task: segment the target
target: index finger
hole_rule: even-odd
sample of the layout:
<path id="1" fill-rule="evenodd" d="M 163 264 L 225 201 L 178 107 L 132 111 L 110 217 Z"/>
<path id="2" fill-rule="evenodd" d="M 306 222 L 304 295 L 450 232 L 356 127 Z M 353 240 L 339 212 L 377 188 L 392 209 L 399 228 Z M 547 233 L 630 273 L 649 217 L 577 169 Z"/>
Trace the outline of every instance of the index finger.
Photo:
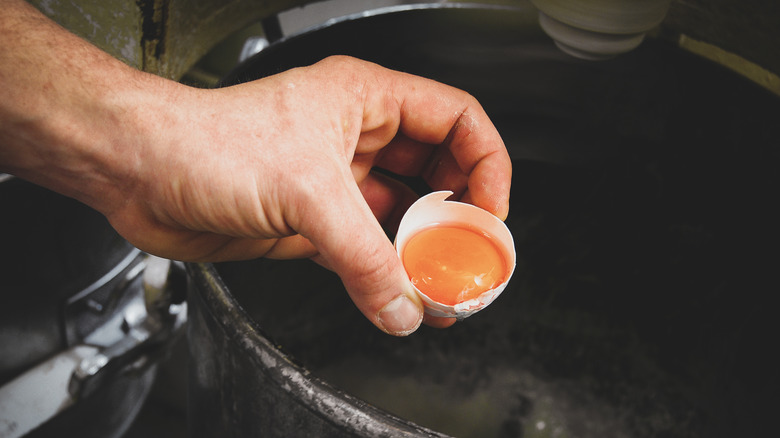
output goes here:
<path id="1" fill-rule="evenodd" d="M 441 144 L 447 147 L 462 173 L 468 176 L 468 188 L 462 199 L 489 211 L 504 220 L 508 212 L 511 180 L 511 161 L 500 135 L 479 102 L 466 92 L 432 80 L 387 70 L 394 75 L 389 81 L 391 94 L 398 108 L 399 130 L 404 136 L 416 141 L 429 144 Z M 380 101 L 377 105 L 386 105 Z"/>

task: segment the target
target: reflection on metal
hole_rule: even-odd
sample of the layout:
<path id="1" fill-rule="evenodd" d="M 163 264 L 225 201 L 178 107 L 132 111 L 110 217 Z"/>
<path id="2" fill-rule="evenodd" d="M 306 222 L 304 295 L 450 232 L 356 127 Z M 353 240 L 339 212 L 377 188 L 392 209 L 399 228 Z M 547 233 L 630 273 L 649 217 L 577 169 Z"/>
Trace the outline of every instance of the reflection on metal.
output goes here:
<path id="1" fill-rule="evenodd" d="M 132 299 L 133 291 L 130 287 L 136 278 L 143 272 L 144 266 L 143 257 L 140 250 L 133 248 L 128 255 L 108 272 L 96 281 L 67 299 L 63 312 L 66 341 L 69 346 L 78 344 L 98 327 L 103 326 L 115 311 L 127 305 L 127 301 Z M 114 317 L 121 317 L 121 315 L 114 315 Z"/>
<path id="2" fill-rule="evenodd" d="M 97 348 L 84 345 L 79 345 L 62 352 L 26 372 L 0 388 L 0 438 L 15 438 L 23 436 L 74 404 L 75 400 L 68 391 L 68 381 L 73 370 L 79 362 L 96 354 Z"/>
<path id="3" fill-rule="evenodd" d="M 261 36 L 255 36 L 247 39 L 244 44 L 241 51 L 239 58 L 239 62 L 242 62 L 266 48 L 269 44 L 268 40 Z"/>
<path id="4" fill-rule="evenodd" d="M 161 353 L 163 346 L 167 345 L 180 331 L 186 321 L 186 305 L 184 298 L 183 282 L 177 281 L 176 277 L 184 277 L 183 269 L 177 269 L 171 261 L 148 255 L 144 265 L 143 286 L 121 314 L 119 320 L 108 326 L 108 333 L 115 333 L 114 337 L 108 343 L 104 333 L 99 330 L 84 341 L 88 345 L 106 345 L 99 353 L 81 361 L 74 371 L 67 389 L 73 397 L 87 397 L 120 374 L 128 372 L 141 370 L 153 363 L 152 356 Z"/>

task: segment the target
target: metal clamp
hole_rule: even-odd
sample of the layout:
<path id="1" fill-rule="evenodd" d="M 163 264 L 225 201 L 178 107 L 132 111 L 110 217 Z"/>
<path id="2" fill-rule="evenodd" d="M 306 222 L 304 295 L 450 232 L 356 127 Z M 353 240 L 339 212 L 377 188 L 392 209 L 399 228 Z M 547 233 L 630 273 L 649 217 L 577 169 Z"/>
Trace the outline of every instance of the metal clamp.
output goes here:
<path id="1" fill-rule="evenodd" d="M 163 347 L 179 334 L 186 321 L 186 309 L 184 284 L 185 278 L 184 267 L 168 260 L 148 255 L 145 265 L 143 279 L 143 297 L 138 296 L 127 306 L 121 316 L 122 320 L 119 326 L 121 333 L 120 337 L 102 349 L 94 356 L 83 359 L 73 372 L 68 387 L 70 393 L 74 398 L 88 397 L 119 374 L 142 370 L 165 350 Z M 118 336 L 115 328 L 108 324 L 104 330 L 98 330 L 85 339 L 85 343 L 91 345 L 106 345 L 106 340 Z"/>
<path id="2" fill-rule="evenodd" d="M 20 438 L 72 406 L 81 398 L 88 397 L 126 373 L 142 372 L 164 354 L 167 345 L 181 333 L 186 321 L 186 275 L 183 264 L 134 252 L 108 275 L 75 297 L 66 308 L 66 316 L 74 316 L 65 322 L 69 335 L 69 348 L 0 387 L 0 438 Z M 86 303 L 94 303 L 88 307 L 92 313 L 78 319 L 76 310 Z M 77 337 L 99 324 L 84 337 Z"/>

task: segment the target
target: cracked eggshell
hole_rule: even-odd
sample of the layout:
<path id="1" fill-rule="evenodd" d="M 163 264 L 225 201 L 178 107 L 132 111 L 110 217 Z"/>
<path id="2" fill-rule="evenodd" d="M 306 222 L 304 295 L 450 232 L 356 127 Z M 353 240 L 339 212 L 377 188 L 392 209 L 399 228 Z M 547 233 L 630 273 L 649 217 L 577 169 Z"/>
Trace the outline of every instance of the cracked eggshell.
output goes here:
<path id="1" fill-rule="evenodd" d="M 460 224 L 478 228 L 490 235 L 501 248 L 503 254 L 506 258 L 507 274 L 505 281 L 495 288 L 486 291 L 475 298 L 452 305 L 436 302 L 415 287 L 418 294 L 423 300 L 426 313 L 432 316 L 463 319 L 481 310 L 494 301 L 506 287 L 514 271 L 516 263 L 516 253 L 511 233 L 503 221 L 487 211 L 471 204 L 445 200 L 454 193 L 450 191 L 437 191 L 422 197 L 409 208 L 402 219 L 394 242 L 399 258 L 403 261 L 402 255 L 406 244 L 417 232 L 437 224 L 447 225 Z"/>

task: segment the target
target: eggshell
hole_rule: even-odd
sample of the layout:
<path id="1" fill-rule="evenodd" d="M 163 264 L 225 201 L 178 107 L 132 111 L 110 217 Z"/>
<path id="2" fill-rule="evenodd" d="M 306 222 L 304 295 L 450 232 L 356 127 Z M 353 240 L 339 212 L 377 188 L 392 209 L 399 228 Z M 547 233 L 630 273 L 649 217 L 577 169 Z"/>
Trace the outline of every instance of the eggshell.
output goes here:
<path id="1" fill-rule="evenodd" d="M 443 304 L 435 301 L 415 287 L 415 289 L 424 302 L 426 313 L 432 316 L 443 317 L 465 318 L 483 309 L 497 298 L 506 287 L 514 271 L 516 263 L 516 253 L 511 233 L 503 221 L 487 211 L 471 204 L 445 200 L 454 193 L 450 191 L 437 191 L 424 196 L 415 202 L 407 211 L 401 221 L 395 240 L 395 246 L 400 259 L 408 240 L 423 229 L 436 225 L 462 224 L 472 226 L 489 234 L 501 248 L 506 258 L 507 266 L 509 272 L 505 281 L 495 288 L 484 292 L 475 298 L 452 305 Z"/>

